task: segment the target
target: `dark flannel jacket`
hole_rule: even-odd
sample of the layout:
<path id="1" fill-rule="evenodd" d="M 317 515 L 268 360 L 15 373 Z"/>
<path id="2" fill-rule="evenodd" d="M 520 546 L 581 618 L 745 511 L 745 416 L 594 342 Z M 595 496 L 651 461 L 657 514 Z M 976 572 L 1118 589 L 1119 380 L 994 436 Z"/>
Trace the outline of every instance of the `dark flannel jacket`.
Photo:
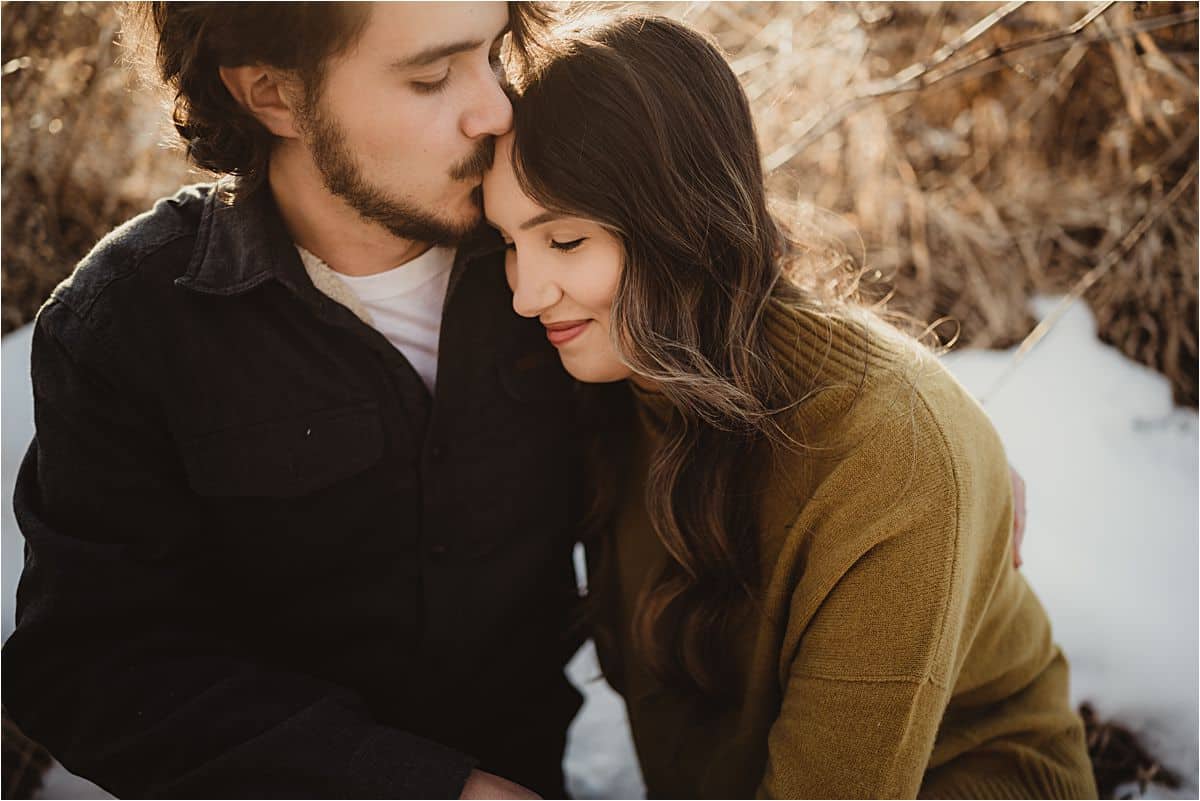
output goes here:
<path id="1" fill-rule="evenodd" d="M 561 760 L 566 728 L 580 702 L 561 671 L 578 642 L 567 630 L 577 594 L 571 560 L 577 492 L 573 386 L 537 323 L 512 312 L 498 241 L 482 235 L 460 247 L 446 300 L 435 398 L 405 358 L 383 336 L 313 287 L 267 191 L 228 205 L 209 186 L 186 189 L 104 238 L 37 316 L 32 366 L 37 432 L 17 479 L 15 508 L 28 547 L 17 603 L 17 628 L 3 651 L 3 698 L 15 721 L 70 768 L 119 796 L 298 797 L 455 797 L 475 765 L 547 793 L 561 793 Z"/>

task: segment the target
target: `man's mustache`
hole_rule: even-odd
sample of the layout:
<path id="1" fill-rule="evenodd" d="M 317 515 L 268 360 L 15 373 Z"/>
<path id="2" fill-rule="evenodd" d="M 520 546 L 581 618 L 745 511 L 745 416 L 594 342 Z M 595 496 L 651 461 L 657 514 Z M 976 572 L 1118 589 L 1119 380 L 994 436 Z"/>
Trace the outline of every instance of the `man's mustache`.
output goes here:
<path id="1" fill-rule="evenodd" d="M 493 163 L 495 150 L 495 137 L 489 136 L 481 142 L 478 149 L 464 161 L 452 168 L 450 175 L 456 180 L 480 179 L 486 171 L 490 169 Z"/>

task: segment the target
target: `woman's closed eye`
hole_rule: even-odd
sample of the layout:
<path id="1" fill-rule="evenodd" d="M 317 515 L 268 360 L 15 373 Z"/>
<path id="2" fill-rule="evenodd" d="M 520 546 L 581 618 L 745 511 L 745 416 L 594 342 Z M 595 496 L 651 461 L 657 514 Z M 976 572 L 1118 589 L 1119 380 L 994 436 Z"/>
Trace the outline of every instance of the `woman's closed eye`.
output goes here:
<path id="1" fill-rule="evenodd" d="M 582 237 L 571 241 L 561 242 L 555 240 L 551 240 L 551 247 L 560 251 L 569 252 L 574 250 L 580 246 L 586 239 L 586 237 Z"/>
<path id="2" fill-rule="evenodd" d="M 577 239 L 569 241 L 561 242 L 551 239 L 550 244 L 551 248 L 565 252 L 569 252 L 578 248 L 588 237 L 582 237 Z M 516 250 L 516 246 L 514 241 L 505 239 L 504 243 L 506 250 Z"/>

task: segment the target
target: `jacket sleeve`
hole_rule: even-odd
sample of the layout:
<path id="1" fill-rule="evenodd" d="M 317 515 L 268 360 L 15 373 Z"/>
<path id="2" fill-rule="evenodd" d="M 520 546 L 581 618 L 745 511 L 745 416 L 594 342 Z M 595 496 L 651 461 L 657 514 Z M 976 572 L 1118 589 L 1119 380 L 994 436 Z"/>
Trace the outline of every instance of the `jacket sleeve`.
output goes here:
<path id="1" fill-rule="evenodd" d="M 374 723 L 362 699 L 344 687 L 262 660 L 226 637 L 206 601 L 221 589 L 220 565 L 207 563 L 197 514 L 164 421 L 119 366 L 110 344 L 64 304 L 52 300 L 40 313 L 33 338 L 32 371 L 37 433 L 18 474 L 14 504 L 27 549 L 17 602 L 17 628 L 4 647 L 3 691 L 7 710 L 27 734 L 47 747 L 66 767 L 121 797 L 458 797 L 474 762 L 472 758 L 412 734 Z"/>

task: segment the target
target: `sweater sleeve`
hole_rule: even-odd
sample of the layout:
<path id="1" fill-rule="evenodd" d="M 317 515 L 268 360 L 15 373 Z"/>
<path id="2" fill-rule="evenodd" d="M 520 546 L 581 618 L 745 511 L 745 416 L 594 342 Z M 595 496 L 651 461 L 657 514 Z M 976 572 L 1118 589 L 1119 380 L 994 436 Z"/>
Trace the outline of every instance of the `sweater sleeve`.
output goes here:
<path id="1" fill-rule="evenodd" d="M 802 576 L 791 593 L 779 667 L 783 695 L 779 715 L 769 731 L 767 762 L 758 790 L 759 797 L 916 797 L 954 684 L 960 644 L 968 641 L 986 603 L 987 588 L 1006 566 L 1011 505 L 1002 448 L 978 406 L 961 406 L 949 416 L 933 413 L 924 397 L 916 399 L 912 416 L 872 428 L 871 446 L 856 449 L 830 472 L 790 530 L 790 540 L 804 543 Z M 957 427 L 948 431 L 939 421 L 948 419 Z"/>
<path id="2" fill-rule="evenodd" d="M 916 621 L 916 607 L 926 612 L 949 597 L 944 593 L 922 597 L 916 586 L 910 596 L 896 580 L 895 570 L 919 568 L 899 543 L 887 543 L 872 551 L 841 580 L 812 621 L 809 631 L 787 670 L 780 713 L 769 732 L 767 766 L 757 794 L 765 798 L 913 798 L 917 793 L 950 692 L 946 681 L 925 664 L 938 649 L 941 627 Z"/>

